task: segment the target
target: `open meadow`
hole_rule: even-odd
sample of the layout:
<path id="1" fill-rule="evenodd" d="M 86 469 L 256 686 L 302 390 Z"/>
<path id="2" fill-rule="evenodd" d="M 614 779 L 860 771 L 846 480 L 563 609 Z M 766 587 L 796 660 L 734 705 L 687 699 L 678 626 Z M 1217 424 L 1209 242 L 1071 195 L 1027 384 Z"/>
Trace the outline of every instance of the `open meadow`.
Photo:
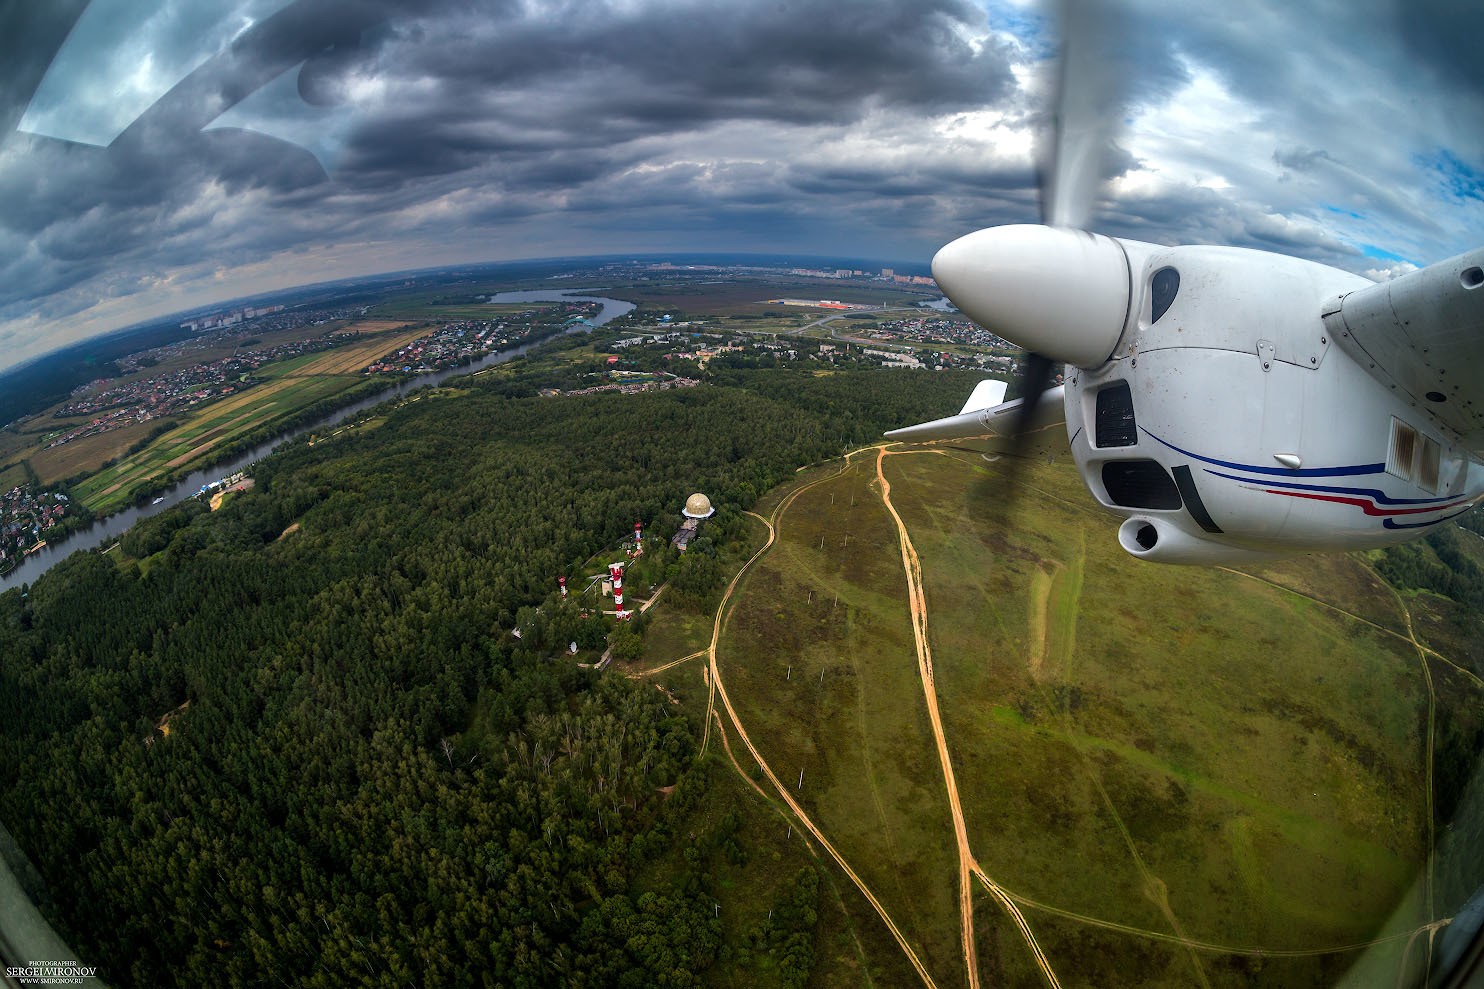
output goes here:
<path id="1" fill-rule="evenodd" d="M 956 934 L 952 830 L 912 654 L 912 636 L 899 559 L 870 534 L 888 532 L 889 518 L 871 488 L 870 462 L 861 456 L 840 476 L 823 467 L 825 480 L 796 497 L 780 521 L 780 542 L 750 571 L 730 617 L 717 656 L 748 733 L 805 808 L 884 905 L 939 986 L 964 984 Z"/>
<path id="2" fill-rule="evenodd" d="M 718 667 L 745 731 L 806 813 L 871 889 L 940 986 L 965 982 L 954 834 L 914 649 L 909 587 L 920 587 L 930 670 L 976 878 L 972 927 L 979 974 L 996 984 L 1034 981 L 1041 952 L 1063 985 L 1307 985 L 1332 980 L 1363 956 L 1367 972 L 1419 971 L 1407 939 L 1438 915 L 1426 862 L 1433 841 L 1429 745 L 1478 728 L 1479 682 L 1438 656 L 1424 669 L 1404 604 L 1359 557 L 1316 557 L 1239 571 L 1140 564 L 1116 547 L 1113 519 L 1094 507 L 1069 461 L 1029 467 L 1019 496 L 1007 510 L 992 465 L 971 454 L 916 450 L 883 456 L 880 469 L 920 565 L 920 584 L 910 585 L 895 525 L 884 504 L 873 450 L 802 475 L 798 496 L 768 495 L 778 540 L 741 581 L 718 650 Z M 1011 922 L 1000 897 L 1016 903 L 1030 933 Z"/>

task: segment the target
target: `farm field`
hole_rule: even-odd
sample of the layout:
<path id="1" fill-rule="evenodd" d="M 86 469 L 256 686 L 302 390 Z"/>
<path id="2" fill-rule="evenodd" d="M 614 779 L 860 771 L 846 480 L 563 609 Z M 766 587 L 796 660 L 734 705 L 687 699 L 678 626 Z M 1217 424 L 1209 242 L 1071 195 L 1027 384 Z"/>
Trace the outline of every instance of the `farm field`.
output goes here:
<path id="1" fill-rule="evenodd" d="M 557 303 L 532 301 L 503 303 L 490 303 L 474 301 L 465 295 L 460 301 L 446 301 L 440 296 L 429 295 L 425 296 L 413 295 L 389 300 L 375 307 L 382 318 L 418 321 L 432 319 L 468 319 L 472 320 L 497 319 L 527 312 L 544 312 L 556 308 Z M 481 294 L 552 287 L 539 285 L 501 285 L 488 287 Z M 565 286 L 552 291 L 565 291 L 574 287 Z"/>
<path id="2" fill-rule="evenodd" d="M 26 484 L 30 478 L 22 464 L 14 464 L 0 470 L 0 494 L 19 486 Z"/>
<path id="3" fill-rule="evenodd" d="M 345 327 L 344 332 L 359 331 L 368 338 L 327 351 L 280 363 L 264 370 L 265 375 L 271 377 L 305 377 L 327 375 L 352 375 L 379 358 L 430 332 L 432 328 L 422 327 L 412 330 L 404 330 L 406 322 L 371 321 L 351 324 Z"/>
<path id="4" fill-rule="evenodd" d="M 497 320 L 534 312 L 545 312 L 556 307 L 550 303 L 528 302 L 524 303 L 480 303 L 451 305 L 431 304 L 426 307 L 426 315 L 421 318 L 436 318 L 454 320 Z"/>
<path id="5" fill-rule="evenodd" d="M 145 483 L 191 467 L 219 447 L 287 415 L 361 384 L 359 376 L 325 376 L 321 377 L 286 377 L 269 381 L 207 407 L 188 417 L 185 423 L 160 436 L 145 449 L 99 471 L 75 487 L 75 494 L 92 510 L 99 513 L 115 510 L 131 501 L 137 487 Z"/>
<path id="6" fill-rule="evenodd" d="M 134 444 L 160 425 L 170 423 L 170 418 L 138 423 L 79 439 L 58 447 L 40 450 L 31 454 L 28 460 L 42 485 L 53 484 L 84 471 L 96 469 L 106 461 L 120 457 Z"/>
<path id="7" fill-rule="evenodd" d="M 56 419 L 44 413 L 25 424 L 24 433 L 5 433 L 0 468 L 8 476 L 30 464 L 40 483 L 48 485 L 92 471 L 93 476 L 76 485 L 76 495 L 93 511 L 109 512 L 127 503 L 141 484 L 195 465 L 238 438 L 315 403 L 363 383 L 362 367 L 430 331 L 426 326 L 409 330 L 407 321 L 370 318 L 332 327 L 341 332 L 360 332 L 361 339 L 326 351 L 306 354 L 264 366 L 258 373 L 261 382 L 236 394 L 181 415 L 133 424 L 48 449 L 44 445 L 49 436 L 88 419 Z M 223 343 L 189 350 L 181 356 L 119 380 L 156 375 L 169 369 L 223 356 L 237 345 Z M 254 346 L 271 346 L 326 333 L 324 325 L 263 334 Z M 171 427 L 142 450 L 129 454 L 130 448 L 163 426 Z"/>
<path id="8" fill-rule="evenodd" d="M 1419 964 L 1407 941 L 1441 909 L 1423 864 L 1436 837 L 1429 814 L 1431 708 L 1436 708 L 1437 745 L 1454 724 L 1467 737 L 1483 701 L 1478 681 L 1437 659 L 1425 676 L 1402 603 L 1359 557 L 1315 557 L 1241 572 L 1139 564 L 1117 549 L 1111 519 L 1092 506 L 1070 462 L 1033 466 L 1008 519 L 999 510 L 992 466 L 962 454 L 919 451 L 884 456 L 879 468 L 917 559 L 930 672 L 975 878 L 971 921 L 956 901 L 955 838 L 914 651 L 909 589 L 895 523 L 886 511 L 873 450 L 807 474 L 798 492 L 765 497 L 778 539 L 744 576 L 726 619 L 715 662 L 743 729 L 801 807 L 870 888 L 938 985 L 964 984 L 969 950 L 983 979 L 1017 985 L 1038 979 L 1039 951 L 1064 985 L 1120 985 L 1135 971 L 1146 985 L 1309 984 L 1332 981 L 1356 962 L 1389 980 Z M 1002 908 L 1001 895 L 1018 905 L 1028 937 Z"/>

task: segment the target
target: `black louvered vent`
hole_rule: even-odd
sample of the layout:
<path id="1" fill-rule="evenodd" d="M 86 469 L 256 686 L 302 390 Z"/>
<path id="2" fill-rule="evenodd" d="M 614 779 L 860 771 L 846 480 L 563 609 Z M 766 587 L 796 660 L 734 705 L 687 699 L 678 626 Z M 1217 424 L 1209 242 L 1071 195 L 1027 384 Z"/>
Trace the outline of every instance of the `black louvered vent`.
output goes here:
<path id="1" fill-rule="evenodd" d="M 1161 465 L 1152 460 L 1109 461 L 1102 466 L 1102 480 L 1110 501 L 1122 507 L 1151 510 L 1179 510 L 1182 506 L 1182 500 L 1174 481 Z"/>
<path id="2" fill-rule="evenodd" d="M 1130 388 L 1127 382 L 1119 381 L 1098 392 L 1096 396 L 1095 425 L 1095 439 L 1097 448 L 1123 447 L 1134 446 L 1137 441 L 1137 430 Z"/>

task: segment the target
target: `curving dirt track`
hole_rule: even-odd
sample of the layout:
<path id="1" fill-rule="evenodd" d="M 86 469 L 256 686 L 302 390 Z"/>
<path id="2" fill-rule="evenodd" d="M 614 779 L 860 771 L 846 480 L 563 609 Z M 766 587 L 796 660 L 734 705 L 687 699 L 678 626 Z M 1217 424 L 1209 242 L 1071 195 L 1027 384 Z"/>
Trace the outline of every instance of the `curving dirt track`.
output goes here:
<path id="1" fill-rule="evenodd" d="M 739 739 L 805 831 L 814 837 L 874 908 L 925 984 L 935 986 L 933 979 L 897 925 L 874 894 L 792 796 L 786 786 L 776 775 L 753 743 L 731 703 L 722 680 L 717 658 L 717 647 L 730 600 L 739 582 L 755 562 L 773 546 L 777 535 L 776 521 L 797 496 L 828 477 L 803 486 L 790 493 L 773 512 L 773 521 L 756 515 L 768 528 L 768 538 L 764 546 L 753 555 L 728 585 L 717 611 L 709 650 L 708 681 L 710 688 L 706 718 L 707 730 L 703 740 L 703 749 L 709 738 L 710 723 L 714 715 L 714 701 L 718 695 Z M 851 454 L 847 454 L 842 471 L 847 467 Z"/>

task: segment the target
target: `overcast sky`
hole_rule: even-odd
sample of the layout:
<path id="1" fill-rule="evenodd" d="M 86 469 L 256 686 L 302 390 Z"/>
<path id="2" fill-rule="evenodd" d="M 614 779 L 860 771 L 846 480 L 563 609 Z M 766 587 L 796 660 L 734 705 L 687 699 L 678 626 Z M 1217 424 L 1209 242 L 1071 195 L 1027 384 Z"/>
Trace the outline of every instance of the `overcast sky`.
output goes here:
<path id="1" fill-rule="evenodd" d="M 925 262 L 939 245 L 980 226 L 1038 219 L 1034 136 L 1045 117 L 1055 36 L 1040 4 L 1007 0 L 628 0 L 559 2 L 330 0 L 52 0 L 0 3 L 0 370 L 92 334 L 208 302 L 329 278 L 474 260 L 653 251 L 783 251 Z M 1464 0 L 1259 0 L 1177 3 L 1134 2 L 1121 20 L 1133 83 L 1117 134 L 1116 171 L 1094 216 L 1094 230 L 1163 243 L 1218 243 L 1282 251 L 1380 277 L 1484 244 L 1484 61 L 1477 56 L 1477 6 Z"/>

